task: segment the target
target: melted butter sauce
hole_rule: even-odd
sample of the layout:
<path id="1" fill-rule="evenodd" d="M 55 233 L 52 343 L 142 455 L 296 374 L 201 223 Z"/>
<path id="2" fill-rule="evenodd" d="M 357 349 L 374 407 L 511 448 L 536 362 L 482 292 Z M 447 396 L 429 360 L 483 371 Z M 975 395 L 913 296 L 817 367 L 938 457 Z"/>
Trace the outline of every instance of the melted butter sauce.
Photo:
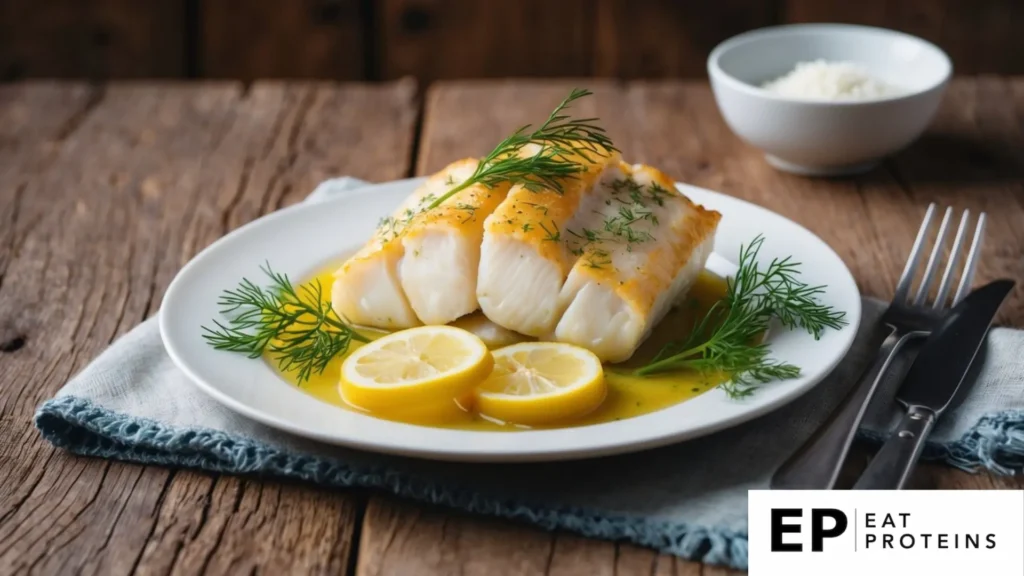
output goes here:
<path id="1" fill-rule="evenodd" d="M 686 372 L 639 377 L 630 374 L 633 369 L 646 363 L 668 342 L 684 338 L 696 319 L 701 318 L 714 303 L 722 299 L 727 288 L 724 280 L 706 271 L 701 273 L 684 302 L 668 313 L 630 360 L 623 363 L 605 365 L 605 377 L 608 388 L 607 397 L 597 410 L 580 419 L 539 428 L 558 428 L 582 426 L 630 418 L 654 412 L 696 397 L 723 382 L 725 378 L 694 372 Z M 382 418 L 433 427 L 482 431 L 517 431 L 525 427 L 495 422 L 471 410 L 471 397 L 447 402 L 442 405 L 401 412 L 373 415 Z M 316 374 L 299 386 L 294 372 L 282 372 L 271 358 L 266 358 L 269 365 L 284 379 L 320 400 L 347 410 L 358 411 L 340 398 L 338 377 L 344 356 L 332 360 L 322 374 Z M 488 321 L 478 313 L 457 321 L 452 324 L 474 331 L 488 342 L 488 337 L 475 329 Z M 327 294 L 333 281 L 332 274 L 337 267 L 332 265 L 305 282 L 319 281 Z M 510 344 L 514 340 L 530 340 L 524 336 L 506 334 L 498 335 L 493 347 Z M 388 333 L 380 330 L 360 328 L 359 332 L 373 340 Z M 354 341 L 349 351 L 353 351 L 363 344 Z"/>

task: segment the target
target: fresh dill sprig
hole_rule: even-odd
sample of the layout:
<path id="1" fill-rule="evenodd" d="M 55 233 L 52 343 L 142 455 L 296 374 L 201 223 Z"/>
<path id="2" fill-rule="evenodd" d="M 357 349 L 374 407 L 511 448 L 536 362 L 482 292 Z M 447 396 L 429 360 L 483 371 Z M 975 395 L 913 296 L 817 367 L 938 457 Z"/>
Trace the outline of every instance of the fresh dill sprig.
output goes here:
<path id="1" fill-rule="evenodd" d="M 467 222 L 475 217 L 475 212 L 479 207 L 471 204 L 465 203 L 458 203 L 455 208 L 460 211 L 463 211 L 467 213 L 466 216 L 459 222 L 463 223 Z"/>
<path id="2" fill-rule="evenodd" d="M 427 205 L 436 199 L 436 194 L 430 193 L 419 199 L 415 209 L 408 208 L 403 211 L 401 217 L 388 216 L 380 218 L 378 222 L 376 232 L 381 242 L 385 244 L 401 236 L 417 216 L 427 211 Z M 476 207 L 461 202 L 455 209 L 469 211 L 470 213 L 462 222 L 466 222 L 475 215 L 473 211 Z"/>
<path id="3" fill-rule="evenodd" d="M 523 206 L 524 205 L 530 206 L 534 208 L 542 215 L 547 215 L 549 210 L 547 206 L 539 204 L 527 202 L 522 202 Z"/>
<path id="4" fill-rule="evenodd" d="M 654 238 L 648 231 L 636 229 L 633 224 L 640 221 L 649 221 L 653 226 L 658 226 L 658 219 L 651 211 L 640 208 L 631 208 L 623 206 L 619 208 L 617 215 L 605 220 L 603 228 L 615 238 L 623 239 L 629 244 L 645 242 L 654 240 Z"/>
<path id="5" fill-rule="evenodd" d="M 569 238 L 571 243 L 570 250 L 573 254 L 581 255 L 584 248 L 594 243 L 615 244 L 624 244 L 626 251 L 632 252 L 633 245 L 656 240 L 651 231 L 660 225 L 658 217 L 648 206 L 648 202 L 653 202 L 663 205 L 667 191 L 656 183 L 645 186 L 639 184 L 631 176 L 611 182 L 612 197 L 604 201 L 606 206 L 612 206 L 613 200 L 619 204 L 611 214 L 609 209 L 593 210 L 594 213 L 604 218 L 602 228 L 598 229 L 585 227 L 578 230 L 565 229 L 573 238 Z M 628 198 L 624 198 L 623 192 L 628 192 Z M 635 226 L 641 222 L 643 226 Z"/>
<path id="6" fill-rule="evenodd" d="M 398 238 L 420 212 L 417 212 L 411 209 L 406 209 L 400 218 L 392 216 L 383 217 L 378 220 L 377 229 L 377 233 L 380 238 L 382 243 L 386 243 Z"/>
<path id="7" fill-rule="evenodd" d="M 224 291 L 218 301 L 222 314 L 228 318 L 226 324 L 214 319 L 215 330 L 202 325 L 203 337 L 214 349 L 243 353 L 252 358 L 258 358 L 268 350 L 282 371 L 295 371 L 300 384 L 312 375 L 322 373 L 331 359 L 347 351 L 352 341 L 367 342 L 367 338 L 357 332 L 339 318 L 328 301 L 324 300 L 320 282 L 316 281 L 297 290 L 286 275 L 274 272 L 268 263 L 260 268 L 270 279 L 270 284 L 264 288 L 244 277 L 237 288 Z"/>
<path id="8" fill-rule="evenodd" d="M 736 398 L 750 395 L 759 384 L 778 379 L 795 378 L 801 373 L 798 367 L 770 358 L 768 346 L 759 342 L 774 317 L 786 328 L 802 328 L 818 338 L 826 328 L 838 329 L 846 324 L 845 313 L 818 302 L 817 297 L 824 292 L 824 286 L 809 286 L 799 280 L 799 264 L 790 258 L 774 259 L 762 270 L 756 259 L 765 239 L 759 234 L 749 245 L 741 247 L 737 274 L 727 281 L 726 297 L 714 305 L 695 325 L 687 339 L 667 344 L 649 363 L 635 371 L 638 376 L 689 369 L 704 372 L 718 372 L 730 378 L 722 387 L 729 396 Z"/>
<path id="9" fill-rule="evenodd" d="M 651 182 L 648 188 L 649 188 L 652 200 L 656 202 L 660 206 L 664 206 L 664 198 L 671 195 L 668 191 L 657 182 Z"/>
<path id="10" fill-rule="evenodd" d="M 552 225 L 555 230 L 549 230 L 546 225 L 542 222 L 539 223 L 540 228 L 547 234 L 543 239 L 543 241 L 559 242 L 561 239 L 561 233 L 556 223 L 552 220 Z"/>
<path id="11" fill-rule="evenodd" d="M 584 265 L 593 269 L 602 269 L 606 266 L 612 264 L 611 254 L 607 251 L 599 248 L 591 251 L 584 260 Z"/>
<path id="12" fill-rule="evenodd" d="M 617 196 L 625 191 L 629 196 L 632 203 L 641 206 L 646 206 L 646 201 L 652 201 L 660 206 L 664 206 L 664 199 L 671 194 L 655 180 L 645 186 L 641 185 L 631 176 L 626 176 L 626 178 L 618 179 L 612 182 L 611 186 L 615 196 L 615 200 L 621 203 L 627 203 L 622 199 Z"/>
<path id="13" fill-rule="evenodd" d="M 567 232 L 586 243 L 591 243 L 600 241 L 601 239 L 600 233 L 596 230 L 584 227 L 578 232 L 571 229 L 567 229 Z"/>
<path id="14" fill-rule="evenodd" d="M 575 155 L 587 160 L 593 155 L 604 157 L 612 151 L 616 150 L 603 128 L 595 124 L 596 118 L 574 119 L 564 113 L 574 101 L 592 94 L 588 89 L 574 89 L 551 113 L 545 122 L 537 130 L 530 131 L 530 125 L 525 125 L 503 140 L 479 163 L 471 176 L 434 200 L 426 209 L 433 209 L 458 192 L 476 184 L 491 188 L 503 182 L 522 185 L 528 189 L 535 191 L 546 188 L 562 192 L 562 179 L 574 177 L 585 170 L 584 166 L 571 157 Z M 521 151 L 528 145 L 538 145 L 537 151 L 531 155 L 523 156 Z"/>

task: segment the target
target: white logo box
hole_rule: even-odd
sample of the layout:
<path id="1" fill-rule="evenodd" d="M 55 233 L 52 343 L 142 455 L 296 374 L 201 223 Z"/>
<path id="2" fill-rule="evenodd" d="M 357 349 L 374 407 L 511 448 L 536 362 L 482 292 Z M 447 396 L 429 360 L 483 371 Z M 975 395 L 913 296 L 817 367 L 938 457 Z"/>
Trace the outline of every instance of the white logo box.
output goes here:
<path id="1" fill-rule="evenodd" d="M 749 492 L 749 572 L 751 576 L 821 576 L 909 574 L 928 574 L 932 576 L 978 574 L 1024 575 L 1024 491 L 758 491 Z"/>

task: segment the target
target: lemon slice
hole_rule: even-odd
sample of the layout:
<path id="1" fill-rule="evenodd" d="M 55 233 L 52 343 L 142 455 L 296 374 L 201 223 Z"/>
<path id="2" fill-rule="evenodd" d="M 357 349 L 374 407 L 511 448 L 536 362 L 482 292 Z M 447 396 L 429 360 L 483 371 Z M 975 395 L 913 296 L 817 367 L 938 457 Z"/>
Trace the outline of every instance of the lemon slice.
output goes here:
<path id="1" fill-rule="evenodd" d="M 349 404 L 371 411 L 399 410 L 444 402 L 464 395 L 488 376 L 493 364 L 491 354 L 481 339 L 465 330 L 447 326 L 425 326 L 392 333 L 364 345 L 350 355 L 342 364 L 340 390 L 342 396 Z"/>
<path id="2" fill-rule="evenodd" d="M 538 425 L 564 421 L 583 416 L 597 408 L 605 398 L 607 390 L 601 363 L 597 356 L 588 350 L 568 344 L 549 342 L 526 342 L 505 347 L 493 352 L 494 368 L 490 375 L 476 390 L 476 408 L 484 415 L 506 422 L 528 425 Z"/>

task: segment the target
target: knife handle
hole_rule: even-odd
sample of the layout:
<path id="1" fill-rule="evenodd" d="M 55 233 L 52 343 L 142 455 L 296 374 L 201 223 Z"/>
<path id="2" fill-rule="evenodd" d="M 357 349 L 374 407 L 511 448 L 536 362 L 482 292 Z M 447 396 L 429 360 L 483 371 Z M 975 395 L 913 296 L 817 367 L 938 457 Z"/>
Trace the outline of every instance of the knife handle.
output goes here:
<path id="1" fill-rule="evenodd" d="M 859 490 L 897 490 L 904 488 L 925 444 L 926 439 L 936 420 L 936 413 L 924 406 L 910 406 L 891 436 L 872 460 L 853 488 Z"/>
<path id="2" fill-rule="evenodd" d="M 881 344 L 871 367 L 863 373 L 851 390 L 822 426 L 792 455 L 782 465 L 773 475 L 770 485 L 771 489 L 810 489 L 827 490 L 833 488 L 868 405 L 890 364 L 904 344 L 914 334 L 900 333 L 890 327 L 890 332 Z"/>

